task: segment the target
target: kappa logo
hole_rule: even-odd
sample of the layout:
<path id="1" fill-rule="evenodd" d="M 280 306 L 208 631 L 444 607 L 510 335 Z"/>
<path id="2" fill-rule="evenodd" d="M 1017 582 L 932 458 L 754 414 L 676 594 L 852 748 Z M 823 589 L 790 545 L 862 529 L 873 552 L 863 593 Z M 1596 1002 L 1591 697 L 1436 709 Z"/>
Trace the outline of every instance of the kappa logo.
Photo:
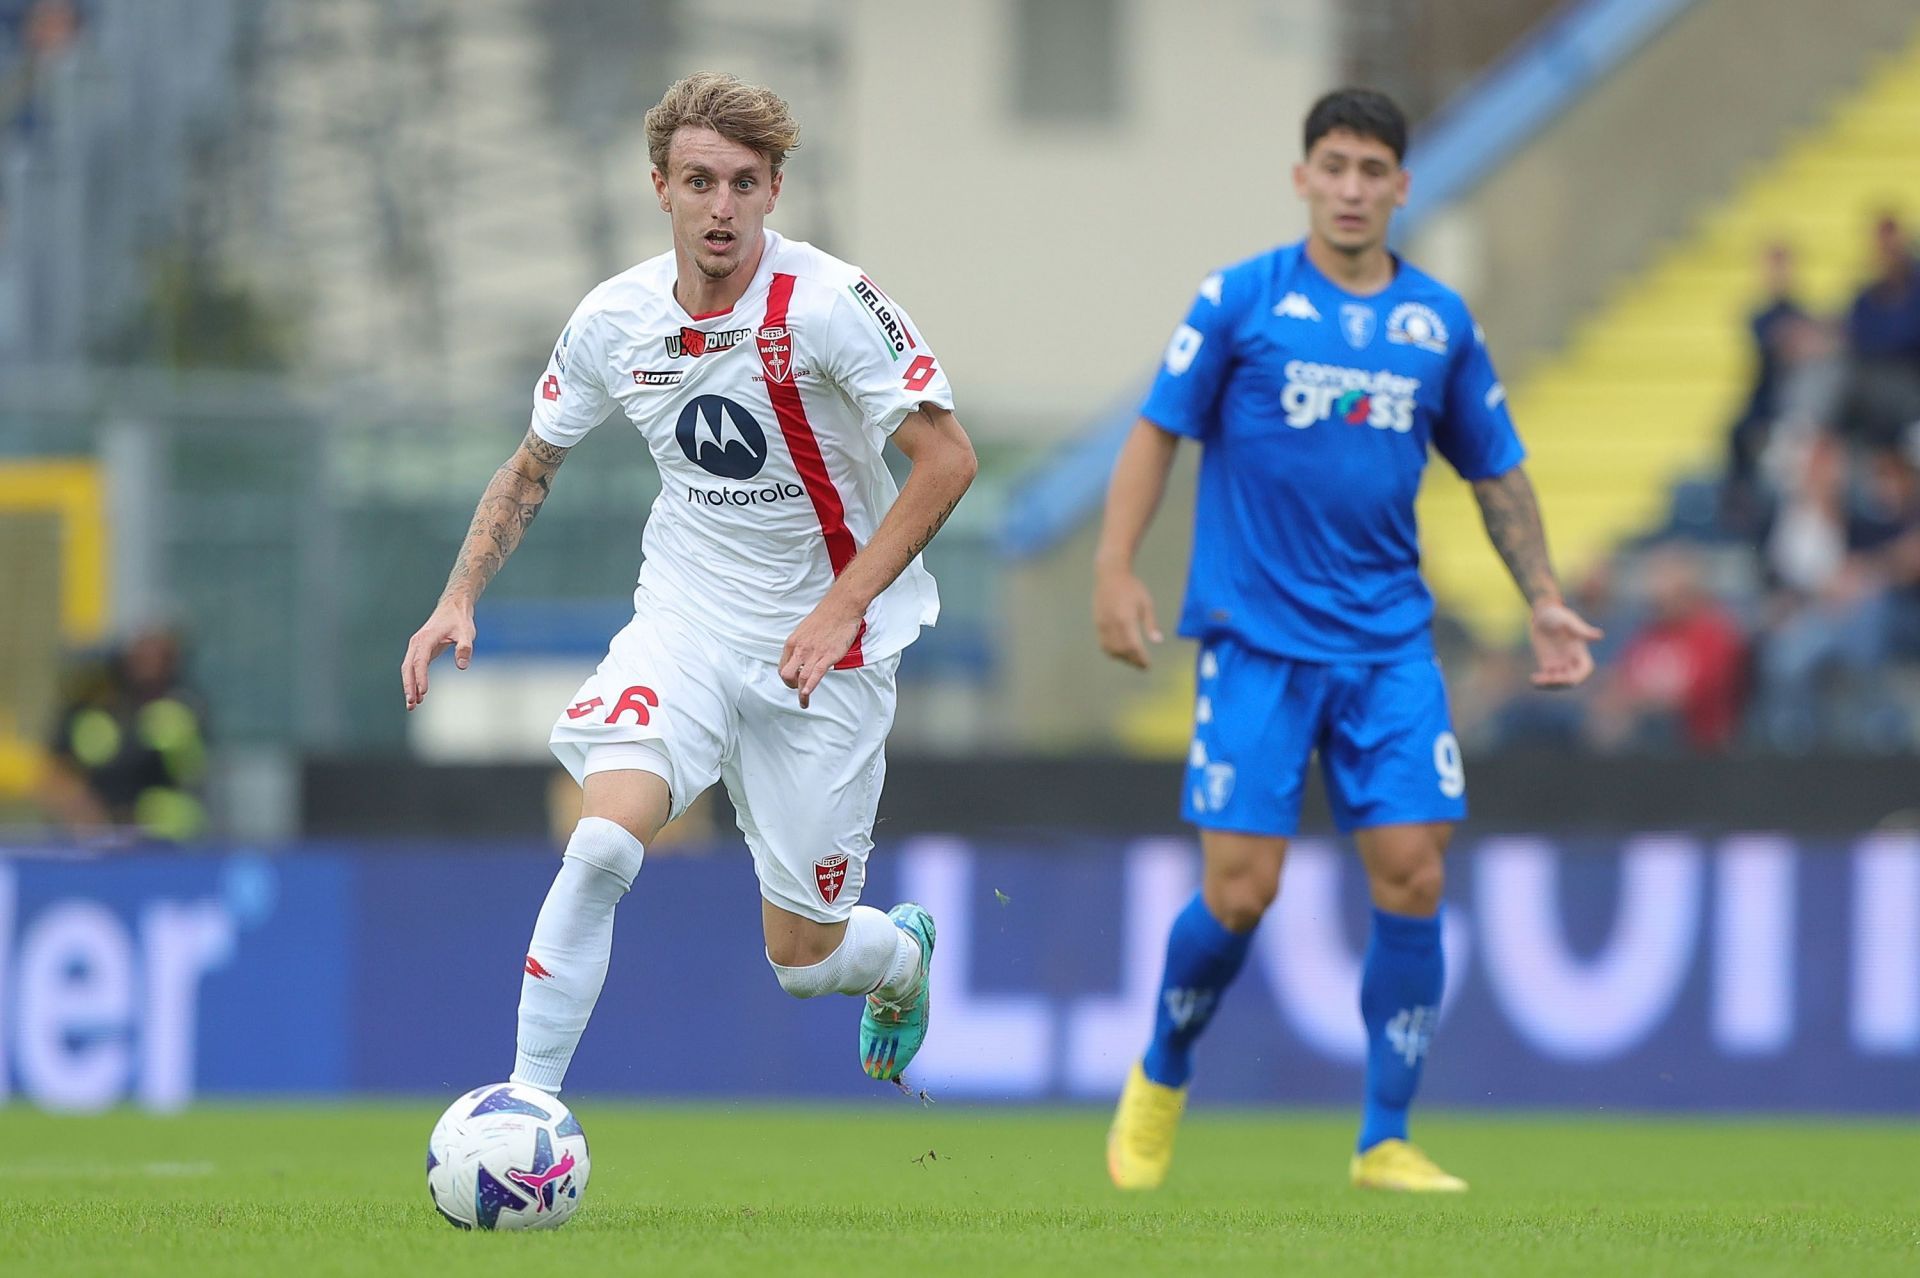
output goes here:
<path id="1" fill-rule="evenodd" d="M 825 903 L 832 904 L 841 893 L 847 875 L 848 857 L 845 853 L 814 862 L 814 869 L 817 889 Z"/>
<path id="2" fill-rule="evenodd" d="M 1355 350 L 1363 349 L 1370 344 L 1375 332 L 1377 317 L 1372 307 L 1357 303 L 1343 303 L 1340 310 L 1341 328 L 1346 339 Z"/>
<path id="3" fill-rule="evenodd" d="M 745 328 L 713 332 L 708 332 L 683 326 L 678 333 L 667 336 L 664 340 L 669 357 L 678 358 L 684 356 L 697 357 L 721 352 L 738 345 L 746 339 L 751 330 Z"/>
<path id="4" fill-rule="evenodd" d="M 1387 334 L 1389 342 L 1411 345 L 1431 353 L 1444 354 L 1448 346 L 1449 334 L 1446 325 L 1432 308 L 1418 302 L 1409 302 L 1397 305 L 1389 315 L 1387 323 Z"/>
<path id="5" fill-rule="evenodd" d="M 1322 317 L 1311 301 L 1302 293 L 1296 291 L 1287 293 L 1278 304 L 1273 307 L 1272 314 L 1276 317 L 1291 318 L 1314 322 L 1319 322 Z"/>
<path id="6" fill-rule="evenodd" d="M 756 334 L 756 341 L 761 361 L 768 380 L 774 383 L 787 383 L 793 373 L 791 332 L 785 326 L 767 326 L 759 329 Z"/>
<path id="7" fill-rule="evenodd" d="M 768 447 L 764 430 L 746 408 L 734 401 L 715 394 L 695 397 L 681 412 L 676 425 L 676 439 L 686 458 L 711 474 L 727 479 L 746 480 L 758 474 L 767 460 Z"/>

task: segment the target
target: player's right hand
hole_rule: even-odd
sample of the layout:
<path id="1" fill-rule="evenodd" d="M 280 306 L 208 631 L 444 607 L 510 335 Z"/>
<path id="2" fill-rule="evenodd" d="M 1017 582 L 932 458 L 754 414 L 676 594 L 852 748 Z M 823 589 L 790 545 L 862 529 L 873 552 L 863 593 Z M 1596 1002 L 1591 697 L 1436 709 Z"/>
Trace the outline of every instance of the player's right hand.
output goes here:
<path id="1" fill-rule="evenodd" d="M 1132 571 L 1111 571 L 1097 576 L 1093 602 L 1094 619 L 1101 648 L 1110 657 L 1143 670 L 1151 666 L 1147 643 L 1160 644 L 1164 638 L 1158 626 L 1151 594 L 1143 582 Z"/>
<path id="2" fill-rule="evenodd" d="M 423 701 L 428 689 L 428 665 L 449 647 L 454 647 L 456 667 L 465 670 L 470 662 L 476 629 L 471 606 L 454 600 L 442 600 L 427 621 L 410 639 L 401 669 L 406 708 L 410 712 Z"/>

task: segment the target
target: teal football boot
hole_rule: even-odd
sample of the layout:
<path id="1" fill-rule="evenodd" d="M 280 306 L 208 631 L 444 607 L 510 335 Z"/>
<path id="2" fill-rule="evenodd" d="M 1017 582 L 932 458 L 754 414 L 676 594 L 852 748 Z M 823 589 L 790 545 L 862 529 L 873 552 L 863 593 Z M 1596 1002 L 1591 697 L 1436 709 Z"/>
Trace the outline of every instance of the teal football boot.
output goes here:
<path id="1" fill-rule="evenodd" d="M 898 1080 L 923 1045 L 928 1029 L 930 993 L 930 969 L 935 943 L 935 925 L 932 916 L 918 904 L 901 903 L 888 912 L 888 918 L 917 941 L 921 956 L 918 970 L 907 992 L 896 1001 L 885 1000 L 876 995 L 868 995 L 860 1025 L 859 1042 L 863 1071 L 871 1078 L 886 1081 Z"/>

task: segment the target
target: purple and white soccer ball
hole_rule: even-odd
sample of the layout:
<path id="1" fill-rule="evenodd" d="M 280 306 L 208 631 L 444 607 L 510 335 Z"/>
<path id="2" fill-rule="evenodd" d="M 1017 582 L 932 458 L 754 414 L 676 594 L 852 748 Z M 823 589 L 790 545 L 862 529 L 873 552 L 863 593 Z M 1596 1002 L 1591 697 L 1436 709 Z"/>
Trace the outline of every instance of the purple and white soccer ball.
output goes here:
<path id="1" fill-rule="evenodd" d="M 440 1118 L 429 1137 L 426 1181 L 436 1209 L 451 1224 L 460 1229 L 509 1230 L 558 1227 L 578 1208 L 590 1171 L 587 1141 L 579 1121 L 560 1100 L 529 1086 L 499 1082 L 473 1090 L 455 1101 Z"/>

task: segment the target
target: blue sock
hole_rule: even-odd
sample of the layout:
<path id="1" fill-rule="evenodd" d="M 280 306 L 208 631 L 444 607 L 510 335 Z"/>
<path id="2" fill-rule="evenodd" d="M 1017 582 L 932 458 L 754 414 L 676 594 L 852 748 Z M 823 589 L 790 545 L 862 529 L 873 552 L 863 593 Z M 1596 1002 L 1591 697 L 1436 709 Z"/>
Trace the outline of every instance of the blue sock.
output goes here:
<path id="1" fill-rule="evenodd" d="M 1408 1109 L 1416 1091 L 1431 1034 L 1437 1021 L 1444 979 L 1440 916 L 1421 918 L 1387 913 L 1376 908 L 1372 911 L 1373 929 L 1364 964 L 1361 986 L 1361 1010 L 1368 1037 L 1365 1107 L 1356 1149 L 1362 1152 L 1387 1139 L 1407 1139 Z"/>
<path id="2" fill-rule="evenodd" d="M 1192 1073 L 1191 1048 L 1213 1016 L 1221 996 L 1243 966 L 1253 933 L 1232 933 L 1214 917 L 1198 892 L 1176 918 L 1170 931 L 1153 1037 L 1143 1061 L 1143 1071 L 1151 1081 L 1171 1087 L 1185 1086 Z"/>

